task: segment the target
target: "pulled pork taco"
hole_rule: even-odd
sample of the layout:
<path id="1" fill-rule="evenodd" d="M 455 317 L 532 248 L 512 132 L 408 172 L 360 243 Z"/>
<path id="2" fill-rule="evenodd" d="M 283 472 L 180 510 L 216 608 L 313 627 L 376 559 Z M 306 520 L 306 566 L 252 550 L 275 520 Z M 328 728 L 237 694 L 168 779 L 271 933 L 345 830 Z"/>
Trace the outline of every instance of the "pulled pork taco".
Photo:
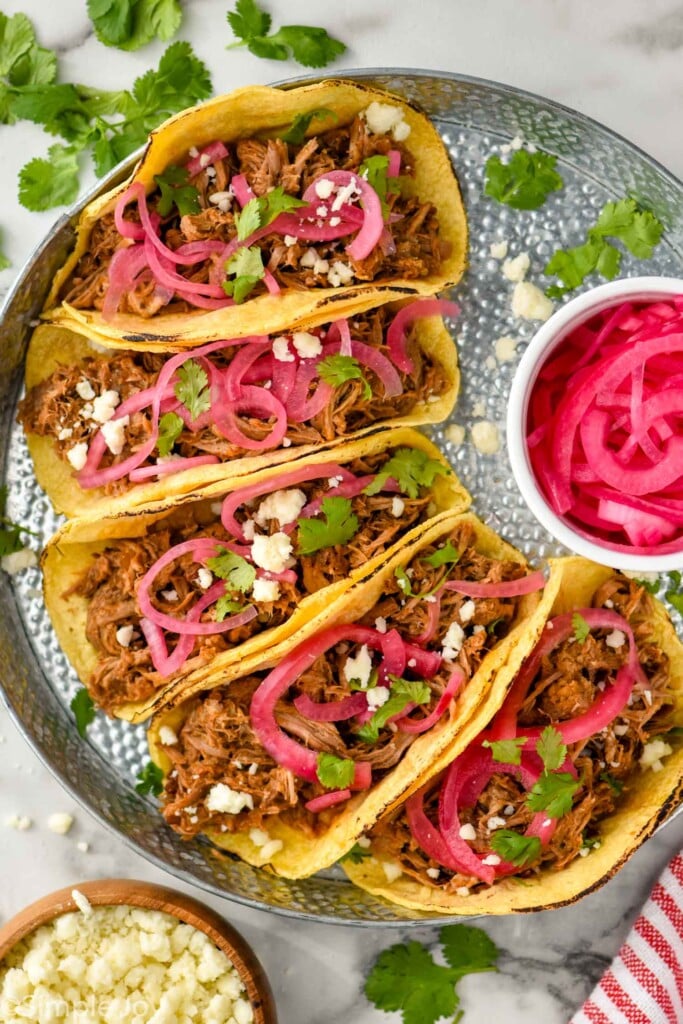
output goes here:
<path id="1" fill-rule="evenodd" d="M 336 446 L 323 461 L 311 456 L 234 481 L 218 482 L 177 500 L 149 506 L 144 511 L 71 520 L 49 544 L 43 559 L 45 601 L 60 642 L 95 701 L 109 713 L 136 720 L 147 715 L 165 692 L 193 677 L 226 671 L 233 664 L 286 638 L 324 612 L 436 516 L 467 508 L 470 500 L 438 450 L 422 435 L 405 427 Z"/>
<path id="2" fill-rule="evenodd" d="M 203 687 L 189 686 L 167 696 L 167 707 L 154 719 L 149 734 L 152 757 L 164 773 L 163 816 L 186 839 L 204 832 L 219 846 L 256 865 L 268 864 L 287 877 L 304 877 L 333 863 L 442 756 L 462 730 L 480 730 L 493 678 L 511 678 L 543 626 L 552 597 L 552 586 L 539 598 L 545 581 L 541 572 L 531 572 L 521 555 L 470 514 L 445 517 L 427 527 L 331 609 L 320 630 L 296 635 L 261 660 L 252 658 L 233 679 L 214 671 Z"/>
<path id="3" fill-rule="evenodd" d="M 467 235 L 464 207 L 447 151 L 432 123 L 405 99 L 349 82 L 329 81 L 287 90 L 259 86 L 243 88 L 171 118 L 152 134 L 144 156 L 129 181 L 91 203 L 82 213 L 75 250 L 56 279 L 45 316 L 78 332 L 127 347 L 134 341 L 186 346 L 253 334 L 255 325 L 268 334 L 354 314 L 376 303 L 410 295 L 431 295 L 458 281 L 464 271 Z"/>
<path id="4" fill-rule="evenodd" d="M 572 902 L 606 882 L 679 803 L 683 781 L 683 746 L 678 738 L 683 724 L 683 648 L 665 611 L 640 582 L 577 557 L 552 561 L 551 579 L 557 576 L 560 588 L 540 638 L 508 691 L 508 680 L 495 680 L 494 689 L 499 708 L 489 725 L 468 746 L 457 740 L 450 749 L 451 764 L 372 827 L 355 862 L 343 864 L 350 878 L 361 887 L 405 907 L 440 914 L 494 914 L 539 910 Z"/>
<path id="5" fill-rule="evenodd" d="M 26 370 L 27 395 L 20 404 L 19 418 L 27 434 L 37 478 L 58 510 L 70 515 L 135 507 L 187 492 L 218 479 L 239 476 L 328 447 L 333 442 L 388 424 L 422 424 L 441 420 L 451 412 L 460 386 L 456 348 L 439 314 L 458 314 L 456 304 L 430 298 L 379 308 L 306 331 L 215 342 L 186 353 L 155 353 L 145 349 L 95 350 L 83 337 L 61 328 L 38 326 L 29 347 Z"/>

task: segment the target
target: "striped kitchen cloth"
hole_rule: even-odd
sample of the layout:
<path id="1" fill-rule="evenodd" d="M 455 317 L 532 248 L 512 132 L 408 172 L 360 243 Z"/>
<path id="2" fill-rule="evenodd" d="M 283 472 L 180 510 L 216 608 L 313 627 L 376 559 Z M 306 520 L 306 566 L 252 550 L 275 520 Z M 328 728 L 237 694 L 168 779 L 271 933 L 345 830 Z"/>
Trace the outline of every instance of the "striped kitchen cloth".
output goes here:
<path id="1" fill-rule="evenodd" d="M 681 1024 L 683 1020 L 683 853 L 675 856 L 658 881 L 618 954 L 581 1009 L 572 1018 L 569 1024 Z"/>

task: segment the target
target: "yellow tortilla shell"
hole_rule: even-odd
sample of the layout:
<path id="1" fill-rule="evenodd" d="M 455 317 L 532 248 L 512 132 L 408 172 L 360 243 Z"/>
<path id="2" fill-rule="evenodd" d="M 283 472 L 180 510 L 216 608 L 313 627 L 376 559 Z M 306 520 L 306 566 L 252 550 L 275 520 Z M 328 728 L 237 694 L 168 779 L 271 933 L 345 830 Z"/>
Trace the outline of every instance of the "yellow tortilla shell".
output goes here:
<path id="1" fill-rule="evenodd" d="M 536 594 L 521 599 L 518 616 L 509 634 L 485 657 L 479 669 L 455 700 L 451 714 L 433 729 L 415 739 L 398 765 L 371 789 L 352 798 L 326 832 L 313 839 L 277 820 L 267 825 L 270 838 L 282 840 L 283 848 L 268 862 L 277 873 L 289 878 L 306 877 L 335 863 L 381 815 L 402 800 L 418 780 L 426 780 L 456 739 L 463 734 L 466 743 L 475 736 L 490 714 L 490 689 L 495 680 L 503 680 L 508 685 L 542 629 L 553 595 L 554 584 L 550 584 L 541 598 Z M 424 547 L 449 534 L 459 521 L 467 521 L 476 528 L 478 550 L 495 558 L 524 562 L 523 556 L 472 515 L 466 512 L 462 515 L 447 515 L 423 528 L 420 536 L 405 544 L 366 581 L 357 585 L 331 608 L 309 622 L 306 629 L 271 651 L 265 660 L 252 659 L 242 663 L 241 675 L 273 667 L 298 643 L 314 633 L 336 624 L 354 622 L 370 611 L 383 594 L 385 583 L 399 566 L 404 566 Z M 192 698 L 200 690 L 188 686 L 182 692 L 178 687 L 175 696 L 153 721 L 148 735 L 152 758 L 166 773 L 170 768 L 170 761 L 159 741 L 159 731 L 162 725 L 169 725 L 177 731 L 189 712 Z M 248 835 L 210 832 L 209 836 L 215 844 L 255 865 L 265 865 L 262 848 L 255 846 Z M 209 672 L 203 689 L 223 685 L 235 678 Z"/>
<path id="2" fill-rule="evenodd" d="M 88 599 L 75 593 L 65 598 L 65 593 L 87 569 L 95 553 L 102 550 L 115 539 L 143 537 L 156 522 L 182 523 L 191 508 L 210 505 L 236 489 L 272 479 L 276 490 L 278 477 L 293 466 L 271 467 L 245 477 L 224 479 L 198 488 L 186 495 L 162 502 L 150 503 L 145 509 L 121 511 L 105 517 L 93 515 L 69 521 L 48 544 L 42 559 L 45 604 L 62 647 L 86 687 L 98 660 L 97 650 L 86 639 Z M 122 705 L 116 716 L 137 722 L 147 718 L 166 693 L 192 685 L 192 680 L 203 680 L 207 673 L 222 673 L 255 653 L 264 651 L 290 636 L 327 611 L 348 591 L 354 590 L 359 582 L 369 577 L 387 557 L 425 529 L 426 523 L 413 528 L 402 540 L 341 579 L 304 599 L 287 622 L 257 635 L 238 647 L 218 654 L 214 659 L 189 673 L 181 674 L 146 702 Z M 359 457 L 402 446 L 423 450 L 429 457 L 447 465 L 444 455 L 425 436 L 408 427 L 381 432 L 337 445 L 324 460 L 317 455 L 296 460 L 297 467 L 329 461 L 345 464 Z M 449 474 L 436 477 L 432 486 L 433 515 L 437 518 L 468 508 L 471 498 L 449 468 Z"/>
<path id="3" fill-rule="evenodd" d="M 457 282 L 465 271 L 467 230 L 465 210 L 450 160 L 439 134 L 427 117 L 403 98 L 351 82 L 330 80 L 287 90 L 261 86 L 244 87 L 172 117 L 153 132 L 141 161 L 129 180 L 86 206 L 80 218 L 75 249 L 56 278 L 46 305 L 46 318 L 99 341 L 106 339 L 113 345 L 128 348 L 131 342 L 156 342 L 164 346 L 190 347 L 217 339 L 295 329 L 351 315 L 381 302 L 413 296 L 432 295 Z M 89 244 L 90 233 L 99 218 L 114 209 L 117 199 L 132 181 L 142 182 L 148 193 L 155 188 L 154 178 L 172 164 L 184 163 L 190 146 L 202 147 L 216 139 L 228 142 L 254 135 L 267 134 L 289 126 L 297 114 L 326 107 L 337 115 L 336 125 L 346 125 L 373 101 L 401 106 L 411 130 L 407 143 L 416 159 L 414 186 L 415 193 L 438 209 L 442 240 L 452 246 L 438 273 L 420 279 L 382 278 L 338 288 L 284 289 L 280 295 L 262 295 L 225 309 L 177 314 L 159 314 L 149 319 L 121 313 L 108 323 L 97 310 L 78 310 L 58 301 L 60 290 Z"/>
<path id="4" fill-rule="evenodd" d="M 122 510 L 144 507 L 151 502 L 177 497 L 218 480 L 245 476 L 269 466 L 286 464 L 311 453 L 326 453 L 336 442 L 295 446 L 262 453 L 257 452 L 229 462 L 197 467 L 152 481 L 135 485 L 120 495 L 109 495 L 101 488 L 85 490 L 80 487 L 70 464 L 58 455 L 51 437 L 28 434 L 27 439 L 37 479 L 58 512 L 71 516 L 97 513 L 109 515 Z M 378 422 L 344 439 L 364 436 L 386 427 L 415 426 L 439 422 L 449 416 L 456 402 L 460 381 L 456 346 L 442 319 L 436 316 L 421 319 L 415 323 L 414 335 L 422 351 L 441 367 L 448 385 L 435 402 L 420 401 L 408 415 Z M 108 354 L 95 349 L 80 335 L 61 327 L 41 325 L 34 331 L 27 354 L 25 378 L 28 390 L 52 374 L 59 365 L 75 365 L 90 357 L 106 359 Z M 144 344 L 135 348 L 143 351 L 155 347 Z"/>
<path id="5" fill-rule="evenodd" d="M 675 751 L 663 760 L 663 769 L 657 772 L 638 767 L 614 814 L 598 823 L 601 846 L 591 850 L 588 856 L 577 858 L 561 871 L 546 870 L 532 877 L 520 879 L 501 879 L 492 886 L 464 897 L 445 893 L 434 887 L 425 886 L 405 874 L 389 884 L 380 861 L 368 858 L 359 864 L 344 863 L 344 868 L 350 879 L 362 888 L 403 907 L 438 915 L 504 914 L 543 910 L 570 904 L 605 884 L 678 805 L 683 794 L 683 743 L 666 738 Z M 560 585 L 550 615 L 556 615 L 590 605 L 594 591 L 615 574 L 613 570 L 578 557 L 551 560 L 551 579 L 555 578 Z M 674 707 L 671 725 L 683 726 L 683 647 L 662 604 L 653 599 L 652 636 L 669 657 Z M 497 680 L 490 714 L 481 723 L 482 728 L 504 700 L 508 686 Z M 467 743 L 455 743 L 447 763 L 464 750 Z"/>

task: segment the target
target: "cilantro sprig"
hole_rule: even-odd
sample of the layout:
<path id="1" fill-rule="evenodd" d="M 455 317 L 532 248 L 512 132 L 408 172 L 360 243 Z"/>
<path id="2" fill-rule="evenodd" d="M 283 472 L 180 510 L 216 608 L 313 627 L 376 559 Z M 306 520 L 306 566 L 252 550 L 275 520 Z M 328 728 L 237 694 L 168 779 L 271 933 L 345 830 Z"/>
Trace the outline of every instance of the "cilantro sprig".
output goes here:
<path id="1" fill-rule="evenodd" d="M 88 0 L 87 9 L 99 41 L 108 46 L 130 51 L 136 50 L 157 38 L 166 41 L 172 38 L 179 29 L 182 19 L 182 9 L 179 0 Z"/>
<path id="2" fill-rule="evenodd" d="M 257 57 L 276 60 L 292 59 L 305 67 L 321 68 L 332 62 L 346 50 L 346 45 L 330 36 L 324 28 L 297 25 L 283 26 L 276 32 L 270 33 L 272 21 L 270 14 L 263 10 L 252 0 L 237 0 L 234 10 L 228 11 L 227 20 L 238 41 L 229 45 L 227 49 L 244 46 Z"/>
<path id="3" fill-rule="evenodd" d="M 218 547 L 216 556 L 206 559 L 206 566 L 215 576 L 226 581 L 226 584 L 231 591 L 245 593 L 252 589 L 256 576 L 256 569 L 240 555 L 226 548 Z"/>
<path id="4" fill-rule="evenodd" d="M 373 481 L 365 488 L 364 493 L 370 495 L 378 493 L 389 479 L 395 480 L 400 490 L 411 498 L 418 498 L 421 487 L 431 487 L 437 476 L 446 475 L 451 471 L 441 462 L 431 458 L 423 450 L 410 448 L 399 448 L 376 475 Z"/>
<path id="5" fill-rule="evenodd" d="M 518 867 L 525 867 L 537 858 L 541 851 L 541 839 L 536 836 L 526 836 L 509 829 L 498 829 L 491 835 L 491 846 L 494 852 L 504 860 L 508 861 Z"/>
<path id="6" fill-rule="evenodd" d="M 298 145 L 302 144 L 306 136 L 307 131 L 314 120 L 338 122 L 338 115 L 333 111 L 326 108 L 317 108 L 307 112 L 300 113 L 295 116 L 291 125 L 286 131 L 279 134 L 279 137 L 284 141 L 293 145 Z"/>
<path id="7" fill-rule="evenodd" d="M 552 298 L 558 298 L 582 284 L 587 276 L 596 273 L 610 280 L 616 277 L 621 268 L 622 252 L 607 239 L 619 240 L 633 256 L 639 259 L 649 259 L 662 238 L 663 225 L 651 211 L 641 207 L 631 198 L 625 198 L 615 202 L 608 202 L 602 209 L 595 225 L 588 229 L 585 241 L 576 247 L 555 252 L 544 269 L 546 276 L 557 276 L 562 284 L 550 286 L 545 292 Z"/>
<path id="8" fill-rule="evenodd" d="M 438 568 L 445 565 L 454 565 L 459 561 L 460 553 L 449 540 L 430 555 L 421 560 L 425 562 L 434 568 Z"/>
<path id="9" fill-rule="evenodd" d="M 81 687 L 72 699 L 70 703 L 70 708 L 74 715 L 77 731 L 81 738 L 85 738 L 89 725 L 95 720 L 96 714 L 94 702 L 92 698 L 85 687 Z"/>
<path id="10" fill-rule="evenodd" d="M 487 196 L 518 210 L 529 210 L 536 209 L 543 205 L 550 193 L 563 188 L 563 180 L 555 168 L 557 158 L 542 151 L 531 152 L 521 149 L 514 152 L 507 163 L 503 162 L 499 156 L 493 154 L 486 162 L 486 178 L 484 191 Z"/>
<path id="11" fill-rule="evenodd" d="M 176 371 L 176 381 L 174 385 L 174 395 L 187 409 L 194 421 L 211 406 L 210 390 L 208 384 L 208 375 L 201 365 L 194 360 L 190 359 L 182 363 Z"/>
<path id="12" fill-rule="evenodd" d="M 407 179 L 399 177 L 392 177 L 388 175 L 388 169 L 389 161 L 388 157 L 380 154 L 376 154 L 365 159 L 361 164 L 358 171 L 359 175 L 367 180 L 369 184 L 377 194 L 380 200 L 383 216 L 385 221 L 388 213 L 388 195 L 393 194 L 400 194 L 403 182 Z"/>
<path id="13" fill-rule="evenodd" d="M 491 749 L 493 760 L 498 763 L 512 764 L 517 765 L 521 764 L 521 754 L 526 741 L 525 737 L 518 737 L 503 740 L 493 741 L 484 740 L 482 744 L 485 748 Z"/>
<path id="14" fill-rule="evenodd" d="M 584 644 L 590 633 L 590 627 L 585 618 L 578 612 L 574 612 L 572 615 L 571 622 L 573 630 L 573 639 L 580 644 Z"/>
<path id="15" fill-rule="evenodd" d="M 461 1020 L 460 999 L 455 989 L 458 982 L 468 974 L 497 970 L 498 949 L 483 929 L 456 923 L 440 929 L 439 938 L 447 966 L 437 965 L 428 950 L 416 941 L 392 946 L 380 953 L 365 982 L 365 996 L 379 1010 L 401 1013 L 403 1024 L 434 1024 L 443 1017 L 456 1021 Z"/>
<path id="16" fill-rule="evenodd" d="M 236 304 L 241 304 L 248 296 L 265 274 L 261 249 L 257 246 L 240 248 L 226 263 L 226 274 L 233 280 L 226 279 L 222 285 L 224 292 L 233 298 Z"/>
<path id="17" fill-rule="evenodd" d="M 155 796 L 159 796 L 163 790 L 163 770 L 152 761 L 148 761 L 138 773 L 137 776 L 138 781 L 135 787 L 136 791 L 142 795 L 147 795 L 151 793 Z"/>
<path id="18" fill-rule="evenodd" d="M 418 705 L 429 703 L 431 696 L 430 687 L 422 680 L 412 681 L 390 675 L 391 685 L 389 698 L 382 706 L 376 709 L 371 719 L 357 731 L 357 735 L 364 743 L 371 744 L 377 742 L 380 730 L 386 725 L 389 719 L 403 710 L 409 702 Z"/>
<path id="19" fill-rule="evenodd" d="M 670 587 L 666 590 L 665 595 L 666 600 L 681 614 L 683 614 L 683 593 L 681 589 L 682 579 L 682 575 L 680 571 L 675 570 L 668 573 Z"/>
<path id="20" fill-rule="evenodd" d="M 169 216 L 175 206 L 181 215 L 200 213 L 199 194 L 197 188 L 189 184 L 189 174 L 187 169 L 171 164 L 162 175 L 154 175 L 154 179 L 160 190 L 160 196 L 157 202 L 157 212 L 163 217 Z"/>
<path id="21" fill-rule="evenodd" d="M 339 858 L 339 864 L 347 861 L 354 864 L 362 863 L 366 859 L 372 857 L 372 853 L 370 849 L 362 846 L 358 843 L 355 843 L 348 851 Z"/>
<path id="22" fill-rule="evenodd" d="M 355 764 L 353 760 L 339 757 L 331 753 L 321 752 L 318 756 L 316 773 L 319 781 L 326 789 L 346 789 L 353 781 L 355 773 Z"/>
<path id="23" fill-rule="evenodd" d="M 372 389 L 357 359 L 351 356 L 339 354 L 333 354 L 321 359 L 316 365 L 317 372 L 321 379 L 334 388 L 338 388 L 347 381 L 357 379 L 362 382 L 362 396 L 366 401 L 372 397 Z"/>
<path id="24" fill-rule="evenodd" d="M 352 500 L 344 497 L 332 496 L 323 499 L 321 506 L 321 516 L 298 519 L 298 549 L 300 554 L 309 555 L 321 549 L 347 543 L 357 533 L 359 526 L 358 518 L 352 510 Z"/>
<path id="25" fill-rule="evenodd" d="M 0 490 L 0 557 L 20 551 L 24 546 L 21 534 L 26 534 L 35 537 L 40 535 L 25 527 L 16 523 L 6 515 L 6 507 L 8 495 L 7 485 L 1 485 Z"/>
<path id="26" fill-rule="evenodd" d="M 241 212 L 236 212 L 235 217 L 237 228 L 237 236 L 240 241 L 244 241 L 257 230 L 271 223 L 281 214 L 308 205 L 304 201 L 286 193 L 282 186 L 278 186 L 264 196 L 255 197 L 247 202 Z"/>
<path id="27" fill-rule="evenodd" d="M 161 457 L 167 457 L 171 452 L 184 427 L 184 423 L 181 417 L 176 413 L 170 412 L 162 415 L 159 421 L 159 432 L 157 440 L 157 448 L 158 452 Z"/>
<path id="28" fill-rule="evenodd" d="M 549 772 L 545 771 L 533 786 L 527 797 L 527 804 L 533 812 L 545 811 L 549 818 L 560 818 L 569 812 L 572 807 L 574 795 L 581 786 L 581 782 L 568 772 Z"/>

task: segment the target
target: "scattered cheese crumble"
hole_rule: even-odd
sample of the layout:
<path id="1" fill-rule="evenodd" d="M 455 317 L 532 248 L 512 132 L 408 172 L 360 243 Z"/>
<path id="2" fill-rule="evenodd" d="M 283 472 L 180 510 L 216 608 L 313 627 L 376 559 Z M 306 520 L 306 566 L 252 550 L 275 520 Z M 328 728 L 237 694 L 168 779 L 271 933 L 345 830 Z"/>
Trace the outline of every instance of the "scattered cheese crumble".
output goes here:
<path id="1" fill-rule="evenodd" d="M 254 805 L 253 798 L 251 794 L 231 789 L 227 784 L 219 783 L 211 787 L 206 799 L 205 804 L 208 811 L 217 813 L 236 814 L 246 808 L 253 810 Z"/>
<path id="2" fill-rule="evenodd" d="M 366 688 L 372 672 L 372 659 L 367 645 L 363 644 L 354 656 L 347 657 L 343 669 L 343 675 L 347 682 L 357 681 L 362 688 Z"/>
<path id="3" fill-rule="evenodd" d="M 459 837 L 466 841 L 474 841 L 476 838 L 476 832 L 472 824 L 468 823 L 461 826 L 459 830 Z"/>
<path id="4" fill-rule="evenodd" d="M 75 471 L 80 471 L 86 464 L 88 453 L 88 445 L 84 442 L 80 442 L 67 451 L 66 458 Z"/>
<path id="5" fill-rule="evenodd" d="M 129 416 L 125 415 L 116 419 L 111 419 L 102 424 L 101 430 L 106 444 L 111 453 L 115 455 L 121 454 L 124 445 L 125 437 L 125 429 L 129 423 Z"/>
<path id="6" fill-rule="evenodd" d="M 292 552 L 292 542 L 285 532 L 277 532 L 269 536 L 261 535 L 255 536 L 251 549 L 253 561 L 259 567 L 269 572 L 280 573 L 286 568 Z"/>
<path id="7" fill-rule="evenodd" d="M 500 437 L 498 427 L 490 421 L 486 420 L 481 420 L 474 424 L 471 429 L 472 439 L 477 450 L 483 454 L 494 454 L 500 450 Z"/>
<path id="8" fill-rule="evenodd" d="M 172 746 L 178 744 L 178 737 L 174 729 L 166 725 L 161 725 L 159 732 L 159 738 L 162 745 L 167 746 Z"/>
<path id="9" fill-rule="evenodd" d="M 523 281 L 530 267 L 530 259 L 528 253 L 524 252 L 513 258 L 505 259 L 502 268 L 502 273 L 509 281 L 517 283 Z"/>
<path id="10" fill-rule="evenodd" d="M 403 873 L 399 864 L 393 861 L 382 861 L 381 864 L 383 871 L 388 882 L 390 883 L 398 879 Z"/>
<path id="11" fill-rule="evenodd" d="M 274 580 L 267 580 L 259 577 L 254 582 L 252 590 L 252 596 L 255 601 L 272 602 L 277 600 L 280 595 L 280 585 L 278 581 Z"/>
<path id="12" fill-rule="evenodd" d="M 38 562 L 38 558 L 35 552 L 31 548 L 25 547 L 18 551 L 3 555 L 0 561 L 0 568 L 11 576 L 27 568 L 35 566 Z"/>
<path id="13" fill-rule="evenodd" d="M 320 338 L 313 334 L 308 332 L 303 331 L 293 333 L 292 340 L 294 347 L 301 358 L 312 358 L 318 355 L 322 352 L 322 344 Z"/>
<path id="14" fill-rule="evenodd" d="M 4 823 L 6 827 L 13 828 L 18 831 L 25 831 L 31 828 L 32 824 L 32 820 L 27 816 L 12 815 L 5 818 Z"/>
<path id="15" fill-rule="evenodd" d="M 554 308 L 552 301 L 535 285 L 530 282 L 521 281 L 515 285 L 512 297 L 512 311 L 515 316 L 530 320 L 546 321 L 552 313 Z"/>
<path id="16" fill-rule="evenodd" d="M 49 830 L 56 834 L 65 835 L 69 832 L 73 824 L 74 820 L 73 816 L 65 812 L 55 812 L 47 819 L 47 826 Z"/>
<path id="17" fill-rule="evenodd" d="M 282 527 L 296 521 L 307 501 L 305 493 L 297 488 L 284 490 L 278 490 L 268 495 L 260 504 L 258 509 L 254 515 L 254 520 L 260 527 L 265 528 L 269 520 L 277 520 Z"/>
<path id="18" fill-rule="evenodd" d="M 500 362 L 505 362 L 513 360 L 516 355 L 516 350 L 517 340 L 509 336 L 502 336 L 495 341 L 495 353 L 496 359 Z"/>
<path id="19" fill-rule="evenodd" d="M 445 429 L 444 433 L 445 439 L 455 446 L 461 445 L 464 441 L 466 432 L 465 427 L 459 424 L 451 424 Z"/>
<path id="20" fill-rule="evenodd" d="M 663 769 L 662 759 L 674 752 L 672 747 L 661 738 L 656 738 L 645 744 L 643 750 L 639 763 L 644 768 L 651 768 L 655 773 Z"/>
<path id="21" fill-rule="evenodd" d="M 499 260 L 503 260 L 507 256 L 508 250 L 508 243 L 506 239 L 501 241 L 491 243 L 490 248 L 490 253 L 493 258 Z"/>

